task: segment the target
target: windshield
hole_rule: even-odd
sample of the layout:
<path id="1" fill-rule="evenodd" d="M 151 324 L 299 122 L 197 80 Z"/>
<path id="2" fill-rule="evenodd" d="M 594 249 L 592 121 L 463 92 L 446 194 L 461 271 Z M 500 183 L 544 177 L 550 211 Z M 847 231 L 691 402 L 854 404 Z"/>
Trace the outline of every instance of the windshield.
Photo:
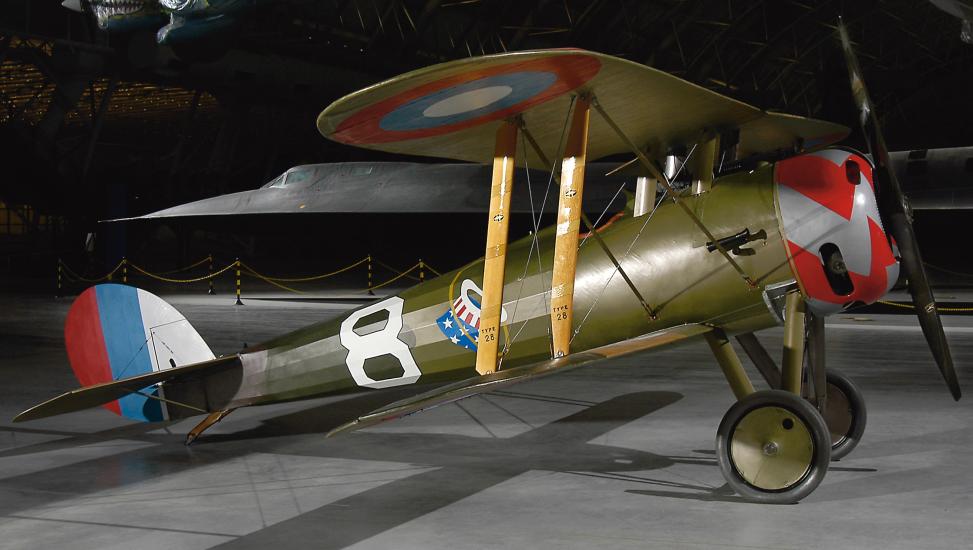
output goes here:
<path id="1" fill-rule="evenodd" d="M 283 188 L 306 181 L 314 174 L 314 167 L 295 167 L 290 169 L 262 187 L 263 188 Z"/>

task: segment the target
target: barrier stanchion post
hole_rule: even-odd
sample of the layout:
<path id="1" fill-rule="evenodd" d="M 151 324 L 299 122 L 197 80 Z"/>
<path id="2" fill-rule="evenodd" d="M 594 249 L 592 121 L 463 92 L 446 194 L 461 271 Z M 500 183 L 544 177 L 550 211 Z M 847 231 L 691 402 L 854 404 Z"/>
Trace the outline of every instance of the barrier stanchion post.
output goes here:
<path id="1" fill-rule="evenodd" d="M 423 283 L 425 278 L 424 263 L 422 259 L 420 258 L 418 263 L 419 269 L 419 283 L 421 284 Z"/>
<path id="2" fill-rule="evenodd" d="M 372 290 L 372 256 L 369 254 L 367 258 L 367 286 L 369 295 L 374 295 L 374 292 Z"/>
<path id="3" fill-rule="evenodd" d="M 122 263 L 122 280 L 123 284 L 128 284 L 128 271 L 127 264 L 128 266 L 127 258 L 123 256 Z"/>
<path id="4" fill-rule="evenodd" d="M 215 288 L 213 279 L 212 274 L 213 276 L 213 257 L 211 253 L 208 257 L 208 271 L 209 275 L 208 286 L 208 295 L 215 295 Z"/>
<path id="5" fill-rule="evenodd" d="M 56 298 L 60 298 L 62 295 L 62 272 L 63 268 L 62 266 L 62 262 L 60 258 L 58 258 L 57 263 L 57 285 Z"/>
<path id="6" fill-rule="evenodd" d="M 241 263 L 238 257 L 235 262 L 236 274 L 236 300 L 235 305 L 243 305 L 241 298 Z"/>

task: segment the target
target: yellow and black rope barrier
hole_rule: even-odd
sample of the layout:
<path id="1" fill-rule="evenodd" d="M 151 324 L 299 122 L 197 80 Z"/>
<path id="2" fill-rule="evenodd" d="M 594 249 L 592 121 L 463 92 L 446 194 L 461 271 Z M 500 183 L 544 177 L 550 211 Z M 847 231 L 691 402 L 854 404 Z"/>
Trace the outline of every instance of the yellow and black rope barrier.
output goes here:
<path id="1" fill-rule="evenodd" d="M 94 278 L 82 277 L 59 258 L 57 265 L 57 295 L 61 297 L 66 282 L 75 282 L 94 284 L 112 280 L 118 272 L 121 276 L 121 283 L 129 284 L 129 267 L 134 274 L 165 283 L 176 284 L 188 284 L 206 281 L 208 285 L 207 294 L 215 294 L 214 281 L 229 271 L 234 271 L 236 305 L 242 305 L 242 277 L 248 276 L 258 279 L 279 289 L 296 294 L 307 294 L 290 284 L 318 281 L 345 273 L 365 264 L 367 271 L 367 285 L 361 292 L 372 294 L 374 290 L 386 287 L 405 277 L 424 283 L 427 271 L 438 276 L 440 272 L 431 267 L 422 259 L 407 269 L 399 270 L 374 258 L 371 254 L 339 269 L 322 274 L 298 277 L 277 277 L 263 274 L 238 258 L 216 270 L 212 254 L 190 265 L 173 270 L 155 273 L 124 258 L 110 271 L 104 275 Z M 395 274 L 391 278 L 376 284 L 374 280 L 373 267 L 374 262 Z M 207 265 L 206 274 L 198 277 L 178 278 L 169 275 L 188 271 L 203 265 Z"/>
<path id="2" fill-rule="evenodd" d="M 213 258 L 211 254 L 205 259 L 208 263 L 208 271 L 210 278 L 208 282 L 208 295 L 215 295 L 215 287 L 213 277 Z"/>
<path id="3" fill-rule="evenodd" d="M 287 281 L 287 279 L 274 278 L 261 274 L 245 263 L 241 266 L 245 269 L 244 273 L 264 281 L 283 290 L 299 294 L 306 294 L 304 292 L 282 284 L 277 281 Z"/>
<path id="4" fill-rule="evenodd" d="M 125 263 L 125 260 L 120 261 L 113 269 L 103 276 L 95 278 L 87 278 L 81 276 L 69 268 L 63 261 L 59 260 L 58 262 L 59 268 L 63 268 L 63 271 L 67 279 L 87 283 L 97 283 L 111 280 L 113 275 L 122 268 Z"/>
<path id="5" fill-rule="evenodd" d="M 397 275 L 386 281 L 377 285 L 372 286 L 370 290 L 375 290 L 386 286 L 406 276 L 413 271 L 419 268 L 420 264 L 418 263 L 405 270 L 401 272 Z"/>
<path id="6" fill-rule="evenodd" d="M 372 256 L 369 254 L 367 258 L 368 261 L 367 266 L 367 290 L 368 294 L 373 295 L 372 286 L 373 286 L 372 279 L 373 275 L 372 260 Z"/>
<path id="7" fill-rule="evenodd" d="M 164 276 L 187 271 L 189 271 L 204 264 L 205 263 L 209 262 L 211 267 L 213 259 L 211 255 L 210 255 L 190 265 L 167 271 L 158 274 Z"/>
<path id="8" fill-rule="evenodd" d="M 973 307 L 955 307 L 941 306 L 937 304 L 936 310 L 940 312 L 951 313 L 966 313 L 973 312 Z M 914 310 L 916 306 L 913 304 L 896 302 L 890 301 L 880 300 L 875 303 L 900 308 Z"/>
<path id="9" fill-rule="evenodd" d="M 303 277 L 290 278 L 265 276 L 257 274 L 255 270 L 251 267 L 247 267 L 261 278 L 278 282 L 307 282 L 319 280 L 337 275 L 351 270 L 369 261 L 370 261 L 370 255 L 345 267 L 325 274 Z"/>
<path id="10" fill-rule="evenodd" d="M 242 289 L 241 288 L 241 263 L 238 257 L 232 265 L 236 267 L 235 278 L 235 288 L 236 300 L 235 305 L 243 305 L 241 298 Z"/>
<path id="11" fill-rule="evenodd" d="M 204 276 L 186 279 L 176 279 L 152 273 L 135 264 L 129 264 L 132 268 L 134 270 L 148 277 L 162 282 L 178 284 L 187 284 L 210 280 L 221 275 L 232 268 L 236 262 L 234 262 L 215 272 L 212 272 Z"/>

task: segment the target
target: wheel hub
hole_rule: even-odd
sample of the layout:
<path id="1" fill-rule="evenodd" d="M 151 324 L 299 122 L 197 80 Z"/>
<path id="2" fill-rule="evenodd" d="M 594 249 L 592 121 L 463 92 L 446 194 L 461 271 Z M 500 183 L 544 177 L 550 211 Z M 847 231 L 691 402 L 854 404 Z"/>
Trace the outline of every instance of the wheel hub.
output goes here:
<path id="1" fill-rule="evenodd" d="M 779 447 L 776 442 L 768 442 L 763 446 L 763 451 L 766 456 L 773 456 L 777 455 L 779 451 Z"/>
<path id="2" fill-rule="evenodd" d="M 730 449 L 733 463 L 738 473 L 747 483 L 764 490 L 783 490 L 799 482 L 811 469 L 814 453 L 814 443 L 810 432 L 798 416 L 786 409 L 774 406 L 767 406 L 752 410 L 739 421 L 731 436 Z"/>

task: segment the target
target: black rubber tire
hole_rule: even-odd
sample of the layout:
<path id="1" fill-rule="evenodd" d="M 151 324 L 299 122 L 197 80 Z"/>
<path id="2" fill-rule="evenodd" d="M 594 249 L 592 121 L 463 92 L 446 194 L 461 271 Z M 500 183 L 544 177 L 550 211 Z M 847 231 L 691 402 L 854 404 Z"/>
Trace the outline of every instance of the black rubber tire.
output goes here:
<path id="1" fill-rule="evenodd" d="M 731 406 L 723 418 L 718 429 L 716 441 L 716 452 L 720 468 L 730 488 L 749 501 L 768 504 L 789 504 L 798 502 L 816 489 L 826 474 L 831 458 L 831 438 L 826 424 L 822 416 L 812 404 L 797 395 L 781 390 L 767 390 L 753 393 Z M 751 484 L 741 476 L 733 462 L 731 451 L 732 436 L 737 426 L 749 413 L 764 407 L 779 407 L 792 413 L 804 424 L 812 439 L 813 446 L 811 463 L 807 471 L 801 479 L 785 488 L 772 490 L 761 488 Z"/>
<path id="2" fill-rule="evenodd" d="M 851 417 L 850 427 L 842 433 L 838 434 L 832 432 L 832 439 L 831 460 L 838 460 L 848 455 L 859 443 L 865 430 L 867 419 L 867 412 L 864 397 L 859 387 L 847 375 L 835 370 L 829 370 L 827 374 L 828 392 L 829 397 L 833 395 L 835 391 L 841 392 L 847 400 L 849 408 L 847 412 Z M 828 407 L 831 408 L 832 399 L 828 399 Z M 826 423 L 831 415 L 825 414 Z"/>

